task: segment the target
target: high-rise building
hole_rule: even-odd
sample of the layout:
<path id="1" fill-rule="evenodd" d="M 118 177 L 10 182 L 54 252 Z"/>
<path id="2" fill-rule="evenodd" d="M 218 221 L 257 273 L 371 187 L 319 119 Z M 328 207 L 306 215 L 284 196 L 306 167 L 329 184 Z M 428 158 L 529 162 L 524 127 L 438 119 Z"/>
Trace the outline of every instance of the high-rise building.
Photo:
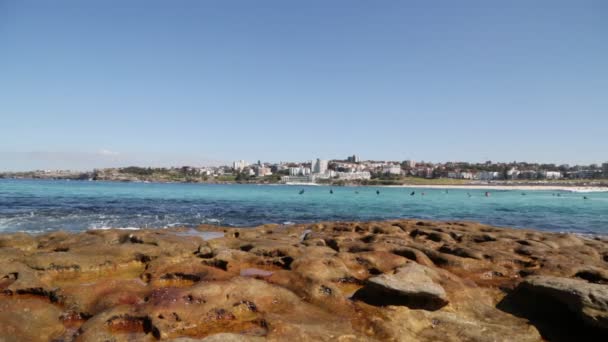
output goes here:
<path id="1" fill-rule="evenodd" d="M 604 177 L 608 178 L 608 162 L 602 164 L 603 174 Z"/>
<path id="2" fill-rule="evenodd" d="M 404 163 L 406 167 L 412 168 L 416 167 L 416 162 L 413 160 L 406 160 L 402 163 Z"/>
<path id="3" fill-rule="evenodd" d="M 326 160 L 316 159 L 316 161 L 313 161 L 312 164 L 311 168 L 313 173 L 318 173 L 325 174 L 328 168 L 328 161 Z"/>
<path id="4" fill-rule="evenodd" d="M 246 162 L 247 161 L 242 160 L 237 161 L 233 162 L 233 169 L 237 171 L 241 171 L 246 167 L 250 165 Z"/>
<path id="5" fill-rule="evenodd" d="M 353 163 L 359 163 L 360 160 L 358 156 L 357 155 L 347 156 L 347 161 Z"/>

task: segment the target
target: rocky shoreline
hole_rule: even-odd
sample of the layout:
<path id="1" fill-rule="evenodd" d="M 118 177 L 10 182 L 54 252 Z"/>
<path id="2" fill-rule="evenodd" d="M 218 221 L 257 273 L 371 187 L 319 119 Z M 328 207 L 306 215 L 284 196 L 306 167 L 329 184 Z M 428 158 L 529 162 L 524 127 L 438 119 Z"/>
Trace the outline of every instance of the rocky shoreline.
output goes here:
<path id="1" fill-rule="evenodd" d="M 214 341 L 301 340 L 362 341 L 371 340 L 418 341 L 538 341 L 599 340 L 608 336 L 608 240 L 603 237 L 585 238 L 575 235 L 493 227 L 476 223 L 400 220 L 376 222 L 328 222 L 287 226 L 269 225 L 252 228 L 233 228 L 202 226 L 196 229 L 122 230 L 96 230 L 79 233 L 56 232 L 35 236 L 20 233 L 0 235 L 0 341 Z"/>

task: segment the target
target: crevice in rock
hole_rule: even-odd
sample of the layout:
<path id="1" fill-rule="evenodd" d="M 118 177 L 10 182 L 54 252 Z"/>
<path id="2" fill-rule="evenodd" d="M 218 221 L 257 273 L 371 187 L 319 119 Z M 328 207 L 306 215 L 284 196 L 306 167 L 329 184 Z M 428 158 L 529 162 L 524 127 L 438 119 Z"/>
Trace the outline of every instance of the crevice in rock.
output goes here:
<path id="1" fill-rule="evenodd" d="M 589 270 L 583 270 L 576 273 L 575 276 L 576 277 L 580 278 L 592 283 L 599 284 L 608 284 L 608 279 L 607 279 L 598 272 L 597 271 Z"/>
<path id="2" fill-rule="evenodd" d="M 601 329 L 587 325 L 580 317 L 568 309 L 566 305 L 545 294 L 518 287 L 507 295 L 496 307 L 500 310 L 528 320 L 536 327 L 544 339 L 554 342 L 577 341 L 597 341 L 604 340 L 606 336 L 606 331 L 601 331 Z"/>
<path id="3" fill-rule="evenodd" d="M 373 235 L 368 235 L 361 238 L 361 240 L 362 242 L 367 243 L 371 243 L 375 241 L 376 239 L 377 238 Z"/>
<path id="4" fill-rule="evenodd" d="M 160 339 L 160 332 L 157 327 L 152 324 L 152 320 L 147 316 L 141 316 L 122 315 L 118 316 L 114 316 L 107 320 L 106 324 L 111 330 L 115 332 L 134 333 L 141 332 L 146 334 L 150 334 L 156 339 Z"/>
<path id="5" fill-rule="evenodd" d="M 254 248 L 255 247 L 251 244 L 246 244 L 248 245 L 244 245 L 238 248 L 242 251 L 249 252 L 250 250 Z"/>
<path id="6" fill-rule="evenodd" d="M 349 247 L 348 250 L 349 253 L 358 253 L 374 251 L 372 250 L 374 249 L 366 246 L 355 245 Z"/>
<path id="7" fill-rule="evenodd" d="M 49 291 L 42 288 L 28 288 L 24 289 L 19 289 L 15 291 L 16 294 L 21 295 L 32 295 L 42 297 L 49 299 L 51 303 L 55 303 L 59 301 L 59 298 L 55 292 L 56 291 Z"/>
<path id="8" fill-rule="evenodd" d="M 405 249 L 398 249 L 391 251 L 392 253 L 406 258 L 413 261 L 417 261 L 417 256 L 415 251 L 411 249 L 407 248 L 403 248 Z"/>
<path id="9" fill-rule="evenodd" d="M 136 253 L 134 257 L 136 258 L 134 259 L 142 263 L 149 263 L 152 259 L 153 258 L 145 254 L 140 253 Z"/>
<path id="10" fill-rule="evenodd" d="M 373 284 L 369 284 L 354 293 L 352 297 L 353 300 L 358 300 L 374 306 L 381 306 L 381 307 L 390 305 L 397 306 L 405 306 L 411 309 L 420 309 L 430 311 L 438 310 L 447 304 L 446 302 L 435 298 L 423 295 L 409 295 L 407 296 L 394 293 L 386 290 Z"/>
<path id="11" fill-rule="evenodd" d="M 171 273 L 165 274 L 160 277 L 160 279 L 167 280 L 184 280 L 188 281 L 197 282 L 201 280 L 201 277 L 197 275 L 191 274 L 187 274 L 178 272 L 176 273 Z"/>
<path id="12" fill-rule="evenodd" d="M 214 259 L 212 260 L 204 260 L 203 263 L 204 264 L 208 266 L 214 267 L 227 271 L 228 262 L 224 260 Z"/>
<path id="13" fill-rule="evenodd" d="M 273 261 L 273 265 L 277 266 L 283 268 L 281 269 L 289 270 L 291 269 L 291 265 L 294 260 L 292 257 L 288 256 L 285 256 Z"/>
<path id="14" fill-rule="evenodd" d="M 325 242 L 327 246 L 331 248 L 337 252 L 340 252 L 340 249 L 336 240 L 334 239 L 325 239 Z"/>
<path id="15" fill-rule="evenodd" d="M 477 243 L 481 243 L 488 242 L 496 241 L 496 238 L 488 234 L 484 234 L 482 235 L 478 235 L 473 238 L 473 241 Z"/>

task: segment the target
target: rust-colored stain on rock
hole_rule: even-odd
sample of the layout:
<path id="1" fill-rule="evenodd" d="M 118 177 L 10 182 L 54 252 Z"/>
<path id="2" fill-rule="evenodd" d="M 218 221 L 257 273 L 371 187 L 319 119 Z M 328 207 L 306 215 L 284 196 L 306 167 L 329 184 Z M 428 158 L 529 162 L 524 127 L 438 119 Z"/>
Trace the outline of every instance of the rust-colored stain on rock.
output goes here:
<path id="1" fill-rule="evenodd" d="M 378 222 L 323 222 L 288 226 L 272 225 L 250 228 L 202 226 L 195 230 L 184 228 L 130 231 L 118 230 L 91 231 L 75 234 L 55 232 L 42 235 L 0 234 L 0 341 L 140 341 L 204 339 L 214 340 L 373 341 L 537 341 L 592 340 L 608 336 L 608 239 L 495 227 L 467 222 L 440 222 L 408 220 Z M 215 234 L 215 239 L 203 239 L 207 232 Z"/>

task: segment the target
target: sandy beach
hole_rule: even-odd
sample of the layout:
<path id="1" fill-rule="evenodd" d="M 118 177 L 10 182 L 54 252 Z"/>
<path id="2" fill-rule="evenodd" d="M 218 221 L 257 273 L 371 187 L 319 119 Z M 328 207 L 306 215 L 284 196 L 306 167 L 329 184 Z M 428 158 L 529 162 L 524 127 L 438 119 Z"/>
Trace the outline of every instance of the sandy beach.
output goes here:
<path id="1" fill-rule="evenodd" d="M 587 187 L 583 186 L 571 186 L 549 185 L 485 185 L 479 184 L 481 185 L 395 185 L 397 186 L 389 185 L 385 187 L 412 188 L 443 189 L 450 189 L 493 190 L 540 191 L 558 191 L 581 192 L 608 192 L 608 188 L 604 187 L 597 187 L 591 186 Z"/>
<path id="2" fill-rule="evenodd" d="M 369 185 L 371 187 L 404 188 L 440 189 L 452 189 L 475 190 L 491 190 L 540 191 L 558 191 L 581 192 L 608 192 L 608 187 L 588 186 L 575 186 L 553 185 L 497 185 L 487 184 L 447 185 L 411 185 L 406 184 L 402 185 Z M 283 185 L 302 186 L 333 186 L 331 185 L 312 183 L 298 183 L 290 182 Z M 351 185 L 354 186 L 368 186 L 368 185 Z"/>

